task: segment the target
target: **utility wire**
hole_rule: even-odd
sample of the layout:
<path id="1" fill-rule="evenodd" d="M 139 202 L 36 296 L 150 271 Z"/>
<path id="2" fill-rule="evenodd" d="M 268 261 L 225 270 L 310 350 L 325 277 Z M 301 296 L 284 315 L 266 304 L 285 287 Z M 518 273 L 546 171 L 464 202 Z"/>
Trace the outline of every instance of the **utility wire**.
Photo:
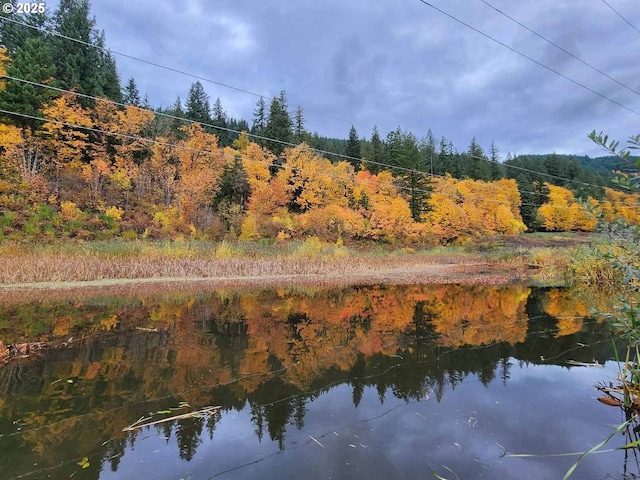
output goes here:
<path id="1" fill-rule="evenodd" d="M 361 162 L 413 174 L 417 174 L 427 176 L 433 178 L 440 178 L 444 180 L 445 176 L 421 170 L 407 168 L 386 163 L 368 160 L 364 158 L 350 156 L 338 153 L 310 147 L 310 150 L 318 153 Z M 7 79 L 80 97 L 109 103 L 121 107 L 131 106 L 142 111 L 149 111 L 148 109 L 135 105 L 128 105 L 118 102 L 44 84 L 23 79 L 4 74 L 0 74 L 0 78 L 5 78 Z M 500 163 L 504 167 L 511 168 L 522 171 L 584 186 L 603 188 L 603 186 L 580 181 L 551 174 L 537 171 L 518 166 L 505 163 Z M 187 123 L 194 124 L 231 133 L 241 134 L 241 131 L 193 120 L 163 112 L 152 112 L 156 115 Z M 262 140 L 281 144 L 287 146 L 294 147 L 298 146 L 297 144 L 255 134 L 244 132 L 247 136 Z M 457 152 L 457 154 L 468 158 L 480 160 L 491 163 L 496 163 L 487 158 L 470 154 L 465 152 Z M 537 195 L 540 193 L 521 190 L 521 193 L 527 193 Z M 421 190 L 414 189 L 411 191 L 420 192 Z M 49 121 L 45 119 L 42 121 Z"/>
<path id="2" fill-rule="evenodd" d="M 594 66 L 578 57 L 569 51 L 550 40 L 523 24 L 519 21 L 491 4 L 485 0 L 479 0 L 483 3 L 497 12 L 519 25 L 531 33 L 535 35 L 549 44 L 555 47 L 584 65 L 599 73 L 609 79 L 626 89 L 640 96 L 640 92 L 626 85 Z"/>
<path id="3" fill-rule="evenodd" d="M 571 78 L 533 58 L 521 52 L 488 34 L 487 34 L 465 22 L 424 0 L 418 0 L 418 1 L 431 8 L 487 38 L 515 53 L 523 57 L 545 69 L 588 91 L 634 114 L 640 116 L 640 112 L 632 109 L 622 104 Z"/>
<path id="4" fill-rule="evenodd" d="M 33 25 L 3 16 L 0 16 L 0 20 L 9 22 L 36 30 L 46 34 L 55 36 L 61 38 L 111 54 L 117 55 L 121 57 L 136 61 L 172 72 L 176 73 L 212 84 L 246 94 L 259 98 L 265 98 L 271 100 L 278 98 L 261 94 L 195 74 L 161 64 L 107 48 L 92 44 L 88 42 L 62 34 L 46 28 Z M 354 122 L 335 116 L 306 108 L 305 112 L 321 116 L 350 125 L 356 125 L 370 130 L 374 130 L 374 127 Z"/>
<path id="5" fill-rule="evenodd" d="M 607 6 L 615 13 L 632 28 L 638 33 L 640 34 L 640 30 L 637 28 L 627 19 L 605 0 L 601 1 Z"/>
<path id="6" fill-rule="evenodd" d="M 75 124 L 58 120 L 6 110 L 0 108 L 0 114 L 4 114 L 51 123 L 111 136 L 124 138 L 150 144 L 155 144 L 199 153 L 212 154 L 219 153 L 214 151 L 183 146 L 174 143 L 150 139 L 145 138 L 133 135 L 110 131 L 88 126 Z M 400 190 L 404 190 L 413 193 L 421 193 L 432 194 L 433 191 L 401 186 L 381 183 L 382 186 L 390 186 Z M 244 158 L 246 161 L 279 168 L 283 170 L 294 170 L 293 168 L 289 169 L 286 165 L 281 165 L 273 163 L 265 163 L 254 160 Z M 491 199 L 484 199 L 485 202 L 494 203 L 511 207 L 516 206 L 505 200 Z M 437 194 L 457 200 L 461 197 L 457 194 L 450 195 L 443 192 Z M 539 207 L 539 205 L 520 202 L 519 206 L 526 206 Z M 518 190 L 518 193 L 532 193 L 539 196 L 539 193 L 522 191 Z M 339 179 L 339 177 L 329 174 L 328 177 Z M 623 202 L 609 202 L 611 203 L 627 205 Z M 426 175 L 432 175 L 427 172 L 416 171 Z M 566 206 L 558 206 L 558 208 L 571 208 Z M 437 176 L 441 178 L 447 177 Z"/>
<path id="7" fill-rule="evenodd" d="M 194 124 L 231 133 L 241 134 L 243 131 L 197 121 L 163 112 L 158 112 L 135 105 L 128 105 L 108 99 L 85 94 L 52 86 L 15 77 L 4 74 L 0 74 L 0 78 L 5 78 L 11 80 L 44 88 L 88 99 L 106 102 L 121 107 L 132 106 L 140 110 L 146 111 L 150 111 L 156 115 L 188 123 Z M 368 160 L 362 158 L 310 147 L 312 151 L 319 153 L 349 160 L 353 160 L 379 166 L 402 171 L 409 173 L 426 174 L 431 175 L 424 171 Z M 260 140 L 272 142 L 291 147 L 296 147 L 298 144 L 251 133 L 245 132 L 247 136 Z M 33 119 L 45 121 L 50 121 L 39 117 L 34 117 Z M 437 177 L 444 178 L 442 175 L 432 175 Z M 17 112 L 13 114 L 23 115 Z"/>
<path id="8" fill-rule="evenodd" d="M 262 97 L 261 95 L 239 88 L 224 84 L 176 69 L 101 47 L 46 29 L 1 16 L 0 19 L 4 20 L 87 46 L 111 53 L 185 75 L 256 96 Z M 640 114 L 617 102 L 608 98 L 573 80 L 501 42 L 493 38 L 434 6 L 423 0 L 418 0 L 494 41 L 557 74 L 630 111 L 640 116 Z M 560 179 L 571 183 L 602 188 L 602 186 L 578 181 L 549 174 L 530 170 L 503 163 L 505 167 L 526 171 L 551 178 Z M 87 95 L 13 77 L 2 75 L 2 77 L 34 85 L 80 96 L 91 99 L 98 98 Z M 428 172 L 383 163 L 369 160 L 364 161 L 370 164 L 394 169 L 410 173 L 429 175 Z M 311 149 L 318 153 L 329 155 L 350 160 L 362 161 L 364 159 L 319 149 Z M 287 142 L 258 135 L 246 133 L 247 135 L 258 139 L 295 147 L 295 143 Z M 240 131 L 201 122 L 195 122 L 207 127 L 238 134 Z M 489 159 L 464 153 L 459 153 L 467 157 L 479 159 L 484 161 L 491 162 Z M 179 120 L 186 120 L 181 117 L 155 112 L 156 114 Z M 126 105 L 111 101 L 111 103 L 121 106 Z M 443 176 L 430 174 L 431 176 L 443 178 Z"/>
<path id="9" fill-rule="evenodd" d="M 94 132 L 150 143 L 192 151 L 211 154 L 215 152 L 187 147 L 169 142 L 147 139 L 141 137 L 98 129 L 19 113 L 0 109 L 0 112 L 41 121 L 56 123 L 75 128 L 90 130 Z M 414 169 L 410 169 L 380 162 L 371 161 L 361 158 L 344 155 L 328 151 L 310 148 L 314 152 L 342 157 L 347 159 L 360 161 L 391 169 L 395 169 L 413 174 L 418 174 L 433 178 L 445 179 L 445 176 Z M 125 104 L 106 99 L 59 88 L 7 75 L 0 75 L 0 77 L 84 98 L 105 102 L 121 107 L 128 107 Z M 162 112 L 151 112 L 157 115 L 191 124 L 195 124 L 238 134 L 243 132 L 227 128 L 196 121 Z M 537 172 L 526 168 L 508 164 L 501 164 L 504 166 L 531 173 L 587 186 L 602 188 L 602 186 L 579 181 L 541 172 Z M 296 144 L 244 132 L 249 136 L 263 140 L 275 142 L 296 148 Z M 421 193 L 430 194 L 430 190 L 420 189 L 395 185 L 390 185 L 400 190 L 404 190 L 413 193 Z M 490 159 L 465 153 L 457 153 L 460 155 L 493 163 Z M 537 192 L 518 190 L 522 194 L 541 195 Z M 276 168 L 287 169 L 281 165 L 274 163 L 267 164 Z M 149 110 L 136 105 L 130 105 L 138 110 L 145 111 Z M 535 204 L 529 204 L 521 203 L 521 206 L 538 206 Z M 505 203 L 501 201 L 493 201 L 497 203 Z M 612 202 L 623 204 L 625 202 Z"/>
<path id="10" fill-rule="evenodd" d="M 93 127 L 71 123 L 53 119 L 48 119 L 44 117 L 6 110 L 0 108 L 0 114 L 4 114 L 66 126 L 72 128 L 84 130 L 91 132 L 138 141 L 145 143 L 159 145 L 167 147 L 207 154 L 218 154 L 219 152 L 180 145 L 174 143 L 146 138 L 134 135 L 111 131 Z M 431 193 L 431 190 L 426 190 L 389 184 L 381 183 L 382 186 L 391 186 L 400 190 L 405 190 L 420 193 Z M 283 170 L 295 170 L 292 168 L 288 168 L 287 165 L 280 165 L 276 163 L 266 163 L 255 160 L 245 159 L 246 161 L 279 168 Z M 340 178 L 334 175 L 326 175 L 332 178 Z M 501 203 L 505 203 L 504 201 L 500 201 L 492 200 Z M 426 173 L 424 172 L 416 171 L 416 173 Z"/>

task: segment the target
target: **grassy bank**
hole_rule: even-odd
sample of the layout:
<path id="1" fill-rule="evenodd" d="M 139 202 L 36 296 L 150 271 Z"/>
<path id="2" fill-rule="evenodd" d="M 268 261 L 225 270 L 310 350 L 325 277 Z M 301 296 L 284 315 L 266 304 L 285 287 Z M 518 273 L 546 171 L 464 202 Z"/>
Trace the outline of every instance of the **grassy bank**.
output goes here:
<path id="1" fill-rule="evenodd" d="M 196 241 L 155 242 L 147 241 L 65 242 L 38 245 L 5 243 L 0 246 L 0 285 L 30 284 L 41 282 L 77 282 L 113 279 L 272 279 L 291 277 L 325 277 L 337 280 L 352 278 L 387 282 L 408 283 L 412 281 L 461 281 L 474 275 L 494 275 L 493 284 L 532 277 L 551 282 L 559 279 L 578 237 L 531 237 L 527 240 L 503 237 L 473 242 L 460 246 L 442 247 L 426 250 L 405 248 L 394 250 L 375 245 L 356 245 L 348 246 L 324 243 L 314 238 L 298 242 L 286 242 L 269 245 L 251 242 L 239 243 Z"/>

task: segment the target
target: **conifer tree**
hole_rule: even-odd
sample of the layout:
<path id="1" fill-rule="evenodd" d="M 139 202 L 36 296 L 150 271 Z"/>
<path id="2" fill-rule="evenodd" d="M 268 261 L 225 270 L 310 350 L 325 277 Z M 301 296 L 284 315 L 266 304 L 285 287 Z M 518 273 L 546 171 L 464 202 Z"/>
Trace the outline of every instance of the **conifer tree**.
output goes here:
<path id="1" fill-rule="evenodd" d="M 266 105 L 263 97 L 261 97 L 256 104 L 256 107 L 254 111 L 254 118 L 252 126 L 251 133 L 259 135 L 263 133 L 266 127 L 267 119 Z"/>
<path id="2" fill-rule="evenodd" d="M 127 105 L 140 106 L 141 103 L 140 94 L 134 79 L 133 77 L 130 77 L 126 86 L 123 92 L 123 103 Z"/>
<path id="3" fill-rule="evenodd" d="M 361 166 L 361 147 L 357 132 L 354 126 L 352 125 L 350 130 L 348 139 L 347 141 L 345 154 L 349 157 L 348 160 L 353 166 L 356 171 L 360 170 Z"/>
<path id="4" fill-rule="evenodd" d="M 211 122 L 214 126 L 221 127 L 217 129 L 214 129 L 213 133 L 218 136 L 219 141 L 219 145 L 223 147 L 231 145 L 235 137 L 225 129 L 229 129 L 227 113 L 224 110 L 219 96 L 214 103 L 213 110 L 212 108 Z"/>
<path id="5" fill-rule="evenodd" d="M 104 52 L 105 40 L 104 33 L 96 31 L 95 24 L 95 19 L 89 17 L 89 0 L 60 0 L 59 6 L 54 15 L 53 21 L 55 31 L 59 34 L 79 40 L 89 45 L 84 45 L 59 37 L 52 37 L 53 64 L 56 68 L 56 78 L 60 87 L 70 90 L 75 89 L 85 94 L 93 96 L 105 96 L 115 101 L 121 101 L 121 90 L 114 60 L 110 54 Z"/>
<path id="6" fill-rule="evenodd" d="M 304 117 L 302 107 L 298 106 L 295 113 L 294 118 L 294 143 L 298 144 L 306 140 L 306 136 L 307 136 L 306 132 L 304 128 Z"/>
<path id="7" fill-rule="evenodd" d="M 194 121 L 204 123 L 211 123 L 209 96 L 205 91 L 201 83 L 198 81 L 190 86 L 186 102 L 185 109 L 186 117 Z"/>
<path id="8" fill-rule="evenodd" d="M 377 126 L 374 126 L 370 142 L 367 144 L 365 152 L 365 165 L 368 170 L 373 173 L 376 173 L 380 171 L 380 167 L 379 163 L 383 163 L 384 145 L 380 137 Z"/>
<path id="9" fill-rule="evenodd" d="M 287 104 L 286 93 L 283 89 L 278 97 L 273 99 L 270 106 L 269 117 L 265 129 L 265 136 L 278 141 L 267 141 L 268 148 L 276 155 L 280 155 L 287 146 L 281 142 L 291 142 L 293 133 L 292 130 L 292 121 L 287 109 Z"/>
<path id="10" fill-rule="evenodd" d="M 15 52 L 13 58 L 6 67 L 7 75 L 18 78 L 42 84 L 53 84 L 54 70 L 51 61 L 51 51 L 48 43 L 41 36 L 31 36 Z M 5 84 L 5 88 L 0 91 L 0 107 L 5 110 L 13 111 L 35 116 L 41 116 L 41 109 L 44 103 L 53 96 L 53 92 L 44 88 L 21 82 L 9 80 Z M 27 118 L 10 116 L 5 120 L 21 127 L 29 127 L 34 130 L 40 122 Z"/>

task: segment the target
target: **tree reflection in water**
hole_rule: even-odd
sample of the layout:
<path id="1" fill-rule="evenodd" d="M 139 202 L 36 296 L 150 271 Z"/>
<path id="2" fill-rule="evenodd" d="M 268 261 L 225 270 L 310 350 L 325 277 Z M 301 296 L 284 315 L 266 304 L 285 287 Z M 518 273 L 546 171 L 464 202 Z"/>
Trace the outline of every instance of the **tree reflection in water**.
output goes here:
<path id="1" fill-rule="evenodd" d="M 150 431 L 177 443 L 181 460 L 193 461 L 206 433 L 212 439 L 217 425 L 225 415 L 248 410 L 255 435 L 261 442 L 266 435 L 283 450 L 289 429 L 303 429 L 308 406 L 334 387 L 347 385 L 352 391 L 353 406 L 359 407 L 366 389 L 376 389 L 381 403 L 388 394 L 406 401 L 418 401 L 433 396 L 439 403 L 445 394 L 473 374 L 486 386 L 497 378 L 506 385 L 514 362 L 561 364 L 568 359 L 562 354 L 571 349 L 571 360 L 605 362 L 609 357 L 609 343 L 593 341 L 608 338 L 607 326 L 588 317 L 589 305 L 572 292 L 560 289 L 535 289 L 524 286 L 489 286 L 433 285 L 234 292 L 191 292 L 140 297 L 103 297 L 7 302 L 0 311 L 0 336 L 5 344 L 35 340 L 57 345 L 73 336 L 67 347 L 50 349 L 39 356 L 13 361 L 0 367 L 0 470 L 9 478 L 34 470 L 34 464 L 53 478 L 99 478 L 104 467 L 117 472 L 123 454 Z M 204 418 L 189 418 L 124 435 L 121 429 L 142 417 L 185 401 L 194 409 L 209 405 L 221 405 L 221 413 Z M 82 469 L 75 458 L 90 458 L 90 466 Z"/>

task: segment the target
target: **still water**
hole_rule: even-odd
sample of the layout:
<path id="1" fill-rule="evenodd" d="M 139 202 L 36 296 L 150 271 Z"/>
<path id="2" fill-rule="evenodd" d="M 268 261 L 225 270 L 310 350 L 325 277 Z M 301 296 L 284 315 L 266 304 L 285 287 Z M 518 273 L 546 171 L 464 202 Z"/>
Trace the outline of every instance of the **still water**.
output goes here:
<path id="1" fill-rule="evenodd" d="M 0 305 L 0 339 L 5 345 L 43 340 L 49 346 L 42 352 L 0 364 L 0 478 L 5 479 L 284 479 L 384 479 L 475 478 L 560 479 L 578 457 L 544 455 L 583 451 L 602 441 L 623 419 L 620 410 L 597 403 L 595 385 L 616 381 L 609 326 L 588 315 L 595 299 L 568 290 L 510 286 L 427 285 L 315 289 L 150 293 L 113 296 L 71 292 L 54 298 L 6 297 Z M 637 478 L 638 468 L 632 453 L 620 451 L 586 457 L 572 479 Z M 618 434 L 606 446 L 622 446 L 628 439 Z M 206 407 L 218 407 L 198 416 L 189 415 Z M 533 457 L 511 457 L 517 453 L 537 454 Z M 126 429 L 138 421 L 141 428 Z"/>

